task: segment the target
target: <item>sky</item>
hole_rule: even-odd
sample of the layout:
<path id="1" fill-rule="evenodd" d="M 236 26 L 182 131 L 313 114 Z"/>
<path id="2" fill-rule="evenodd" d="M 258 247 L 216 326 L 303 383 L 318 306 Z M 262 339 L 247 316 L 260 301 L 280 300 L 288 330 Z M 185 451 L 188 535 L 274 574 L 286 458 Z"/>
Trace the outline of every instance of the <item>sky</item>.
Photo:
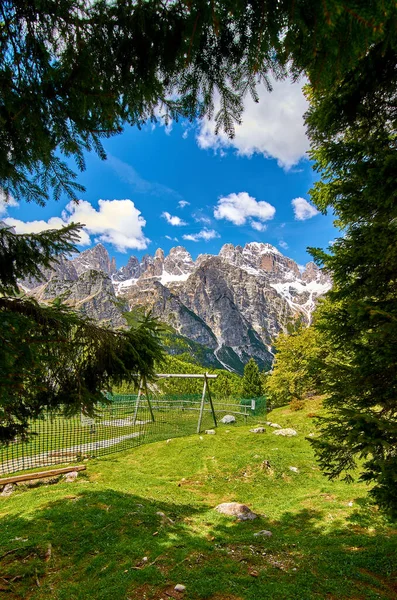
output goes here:
<path id="1" fill-rule="evenodd" d="M 301 89 L 303 83 L 274 82 L 273 93 L 259 88 L 260 103 L 246 98 L 242 124 L 237 126 L 235 138 L 230 140 L 223 133 L 215 135 L 214 123 L 206 119 L 198 123 L 174 122 L 167 126 L 160 121 L 157 125 L 147 124 L 141 130 L 129 127 L 121 134 L 104 142 L 108 160 L 102 161 L 94 154 L 86 155 L 87 169 L 78 175 L 78 182 L 86 187 L 79 204 L 71 203 L 66 199 L 50 202 L 44 207 L 14 200 L 7 207 L 0 199 L 0 218 L 21 233 L 36 232 L 74 222 L 85 223 L 78 249 L 84 250 L 99 242 L 104 244 L 121 268 L 132 254 L 139 258 L 161 247 L 167 254 L 172 246 L 183 245 L 195 258 L 202 253 L 217 254 L 224 243 L 244 245 L 253 241 L 268 242 L 301 265 L 309 261 L 308 246 L 327 248 L 338 234 L 333 225 L 332 215 L 321 215 L 310 203 L 308 192 L 317 177 L 307 156 L 308 144 L 303 119 L 307 104 Z"/>

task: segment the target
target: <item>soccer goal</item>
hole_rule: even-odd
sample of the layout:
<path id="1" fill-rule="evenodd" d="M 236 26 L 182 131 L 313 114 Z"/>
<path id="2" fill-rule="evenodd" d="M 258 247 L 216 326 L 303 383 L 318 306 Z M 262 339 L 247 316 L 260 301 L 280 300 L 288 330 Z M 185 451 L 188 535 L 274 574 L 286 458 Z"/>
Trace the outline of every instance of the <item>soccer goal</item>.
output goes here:
<path id="1" fill-rule="evenodd" d="M 138 412 L 143 402 L 146 402 L 152 423 L 155 422 L 154 408 L 161 410 L 166 410 L 172 408 L 172 403 L 177 404 L 181 410 L 198 410 L 197 433 L 201 432 L 204 411 L 209 410 L 211 413 L 214 427 L 217 427 L 217 420 L 210 389 L 210 380 L 218 378 L 216 374 L 211 374 L 206 373 L 202 374 L 157 374 L 155 379 L 201 379 L 203 384 L 199 408 L 197 400 L 188 399 L 186 402 L 183 397 L 174 399 L 161 396 L 150 390 L 145 377 L 140 379 L 133 421 L 135 425 L 137 420 Z"/>

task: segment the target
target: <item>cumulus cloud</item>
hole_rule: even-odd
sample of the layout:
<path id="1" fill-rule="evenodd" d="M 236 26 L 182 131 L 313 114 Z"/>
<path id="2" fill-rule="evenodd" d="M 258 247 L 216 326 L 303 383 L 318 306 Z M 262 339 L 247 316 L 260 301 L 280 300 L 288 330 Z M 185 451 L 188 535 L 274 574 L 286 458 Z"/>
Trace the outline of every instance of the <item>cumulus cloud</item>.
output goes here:
<path id="1" fill-rule="evenodd" d="M 95 240 L 113 245 L 119 252 L 124 252 L 128 249 L 145 249 L 150 241 L 143 232 L 146 222 L 141 213 L 135 206 L 133 201 L 126 199 L 122 200 L 99 200 L 97 210 L 88 201 L 81 201 L 77 203 L 70 202 L 62 213 L 62 217 L 52 217 L 47 221 L 35 221 L 25 222 L 10 218 L 5 219 L 6 223 L 15 227 L 17 233 L 35 233 L 50 229 L 58 229 L 70 223 L 80 223 L 84 225 L 80 235 L 79 245 L 89 245 L 91 241 L 91 236 L 95 236 Z"/>
<path id="2" fill-rule="evenodd" d="M 309 145 L 305 130 L 303 116 L 309 105 L 302 92 L 302 83 L 287 80 L 281 81 L 272 81 L 273 91 L 269 93 L 264 85 L 258 86 L 259 102 L 255 103 L 251 97 L 247 96 L 244 103 L 245 108 L 242 117 L 242 125 L 235 125 L 235 137 L 230 140 L 224 132 L 215 133 L 215 124 L 214 120 L 205 119 L 200 122 L 196 137 L 199 147 L 205 149 L 211 148 L 220 152 L 227 148 L 234 148 L 239 155 L 250 156 L 256 153 L 261 154 L 268 158 L 275 158 L 279 165 L 287 170 L 293 167 L 306 155 Z M 217 101 L 216 108 L 220 105 Z"/>
<path id="3" fill-rule="evenodd" d="M 9 217 L 3 220 L 6 224 L 14 228 L 17 234 L 30 234 L 39 233 L 48 230 L 59 229 L 68 224 L 63 218 L 57 217 L 52 217 L 47 221 L 41 220 L 27 221 L 27 222 Z M 77 245 L 88 246 L 91 242 L 89 235 L 85 230 L 80 230 L 80 238 Z"/>
<path id="4" fill-rule="evenodd" d="M 246 192 L 233 193 L 219 199 L 217 205 L 214 209 L 214 217 L 219 220 L 222 219 L 228 220 L 236 225 L 244 225 L 248 222 L 256 231 L 264 231 L 266 227 L 263 222 L 273 219 L 276 211 L 275 207 L 265 201 L 258 201 Z"/>
<path id="5" fill-rule="evenodd" d="M 169 212 L 164 211 L 161 216 L 167 221 L 167 223 L 173 226 L 183 226 L 187 224 L 187 223 L 180 218 L 181 217 L 171 215 Z"/>
<path id="6" fill-rule="evenodd" d="M 296 220 L 303 221 L 311 218 L 319 214 L 319 211 L 311 204 L 303 198 L 299 197 L 294 199 L 293 199 L 291 203 L 293 207 L 295 218 Z"/>
<path id="7" fill-rule="evenodd" d="M 280 240 L 278 245 L 282 248 L 284 249 L 288 249 L 289 247 L 287 243 L 283 240 Z"/>
<path id="8" fill-rule="evenodd" d="M 186 234 L 182 236 L 184 240 L 192 241 L 194 242 L 198 242 L 201 240 L 208 241 L 215 238 L 219 238 L 220 237 L 219 233 L 214 230 L 210 230 L 206 228 L 195 234 Z"/>
<path id="9" fill-rule="evenodd" d="M 266 230 L 267 229 L 267 225 L 258 221 L 251 220 L 251 227 L 257 231 L 262 232 Z"/>
<path id="10" fill-rule="evenodd" d="M 187 201 L 185 200 L 180 200 L 178 203 L 178 204 L 180 208 L 185 208 L 183 207 L 187 206 L 191 204 Z"/>
<path id="11" fill-rule="evenodd" d="M 18 203 L 11 195 L 7 196 L 4 191 L 0 187 L 0 217 L 6 215 L 8 212 L 8 208 L 11 207 L 17 207 Z"/>
<path id="12" fill-rule="evenodd" d="M 192 214 L 192 216 L 195 222 L 204 224 L 209 225 L 211 224 L 211 218 L 204 214 L 203 214 L 201 210 L 199 210 Z"/>

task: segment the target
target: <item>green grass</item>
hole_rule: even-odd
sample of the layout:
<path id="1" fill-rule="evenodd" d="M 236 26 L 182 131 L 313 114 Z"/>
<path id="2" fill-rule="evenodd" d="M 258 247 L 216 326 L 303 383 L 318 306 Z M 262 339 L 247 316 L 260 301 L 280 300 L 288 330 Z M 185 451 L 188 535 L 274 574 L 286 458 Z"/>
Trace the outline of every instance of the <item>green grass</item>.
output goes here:
<path id="1" fill-rule="evenodd" d="M 362 484 L 331 483 L 320 473 L 305 435 L 315 430 L 309 414 L 318 411 L 314 400 L 306 411 L 292 412 L 287 408 L 274 410 L 269 418 L 283 426 L 293 426 L 300 434 L 293 439 L 273 435 L 271 427 L 267 434 L 251 434 L 248 427 L 220 426 L 216 436 L 193 436 L 148 444 L 127 452 L 87 462 L 87 473 L 72 484 L 63 483 L 18 491 L 8 498 L 0 498 L 0 598 L 44 600 L 151 600 L 178 596 L 172 591 L 177 582 L 186 585 L 185 599 L 236 600 L 393 599 L 397 596 L 396 566 L 397 530 L 366 500 L 366 487 Z M 261 516 L 253 522 L 237 522 L 214 511 L 213 507 L 224 501 L 239 501 L 247 504 Z M 272 538 L 255 538 L 253 533 L 263 529 L 272 530 Z M 261 468 L 264 460 L 270 461 L 271 471 Z M 158 510 L 166 514 L 172 523 L 156 514 Z M 291 472 L 289 466 L 299 467 L 299 474 Z"/>

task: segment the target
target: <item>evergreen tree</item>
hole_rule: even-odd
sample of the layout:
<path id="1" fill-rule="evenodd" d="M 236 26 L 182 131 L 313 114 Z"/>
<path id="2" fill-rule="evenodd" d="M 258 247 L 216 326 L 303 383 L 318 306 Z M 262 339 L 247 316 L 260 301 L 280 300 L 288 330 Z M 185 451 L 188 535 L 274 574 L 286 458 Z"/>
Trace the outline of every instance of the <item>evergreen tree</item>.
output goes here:
<path id="1" fill-rule="evenodd" d="M 243 398 L 256 398 L 262 396 L 262 384 L 259 370 L 258 366 L 253 358 L 250 358 L 244 368 L 244 373 L 242 383 L 242 394 Z"/>
<path id="2" fill-rule="evenodd" d="M 313 443 L 322 468 L 332 478 L 343 473 L 348 480 L 360 459 L 361 479 L 373 483 L 371 493 L 381 506 L 397 516 L 397 352 L 397 154 L 396 150 L 397 58 L 392 42 L 372 46 L 334 91 L 321 93 L 310 90 L 311 107 L 308 116 L 309 133 L 313 146 L 312 156 L 323 178 L 312 189 L 312 199 L 319 209 L 334 211 L 344 235 L 337 239 L 329 253 L 313 250 L 316 261 L 332 273 L 334 287 L 316 325 L 329 351 L 322 367 L 329 416 L 322 420 L 321 435 Z"/>
<path id="3" fill-rule="evenodd" d="M 241 120 L 244 96 L 248 93 L 257 101 L 256 85 L 261 81 L 271 90 L 269 75 L 283 76 L 288 66 L 296 77 L 304 73 L 315 87 L 330 89 L 373 44 L 385 42 L 395 43 L 396 3 L 391 0 L 369 0 L 358 5 L 356 0 L 308 0 L 304 2 L 293 0 L 237 0 L 165 2 L 161 0 L 148 0 L 144 2 L 88 0 L 3 0 L 0 9 L 0 187 L 20 200 L 24 197 L 43 204 L 50 193 L 74 196 L 81 190 L 74 173 L 61 158 L 73 157 L 79 169 L 85 169 L 84 151 L 93 150 L 105 159 L 101 139 L 120 133 L 125 123 L 140 127 L 146 120 L 155 120 L 160 112 L 166 119 L 215 117 L 217 126 L 233 137 L 235 123 Z M 220 94 L 219 109 L 214 106 L 214 93 Z"/>
<path id="4" fill-rule="evenodd" d="M 0 229 L 0 443 L 8 443 L 17 435 L 24 440 L 28 434 L 29 419 L 39 417 L 44 410 L 63 407 L 65 414 L 83 411 L 88 414 L 92 414 L 98 401 L 103 401 L 103 391 L 110 391 L 112 386 L 123 381 L 135 381 L 139 373 L 151 378 L 154 373 L 154 362 L 162 357 L 162 351 L 159 324 L 148 316 L 127 331 L 114 331 L 101 327 L 58 302 L 43 307 L 33 299 L 20 295 L 17 283 L 17 277 L 30 277 L 41 278 L 40 267 L 51 267 L 52 262 L 61 254 L 73 250 L 79 227 L 73 225 L 58 231 L 50 231 L 36 235 L 18 235 L 6 228 Z"/>

